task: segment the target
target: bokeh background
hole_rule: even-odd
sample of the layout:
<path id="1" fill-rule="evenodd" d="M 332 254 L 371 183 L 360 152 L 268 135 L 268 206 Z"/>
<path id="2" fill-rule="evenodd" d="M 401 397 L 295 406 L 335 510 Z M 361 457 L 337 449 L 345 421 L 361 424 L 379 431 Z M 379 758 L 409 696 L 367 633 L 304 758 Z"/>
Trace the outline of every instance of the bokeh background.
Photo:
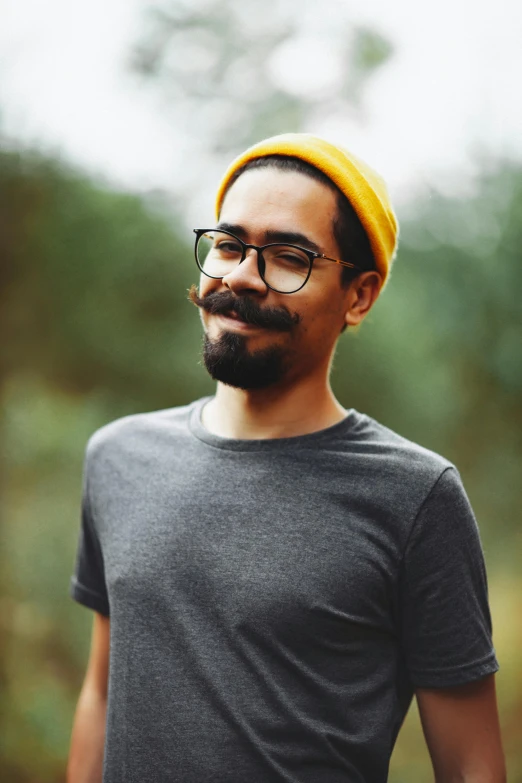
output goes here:
<path id="1" fill-rule="evenodd" d="M 402 226 L 400 254 L 387 290 L 360 331 L 342 336 L 335 364 L 334 387 L 343 405 L 355 407 L 457 463 L 477 515 L 487 560 L 495 642 L 501 665 L 498 690 L 510 782 L 522 781 L 522 358 L 522 103 L 520 99 L 522 8 L 515 0 L 484 0 L 479 14 L 475 2 L 442 0 L 428 7 L 413 0 L 320 0 L 163 0 L 93 0 L 84 4 L 55 0 L 0 0 L 0 402 L 0 779 L 9 783 L 56 783 L 63 782 L 72 718 L 86 662 L 92 616 L 67 597 L 78 533 L 82 462 L 86 440 L 96 428 L 121 415 L 186 403 L 214 389 L 199 362 L 200 322 L 185 293 L 197 276 L 192 256 L 192 226 L 212 221 L 212 195 L 222 168 L 247 144 L 275 132 L 306 130 L 326 134 L 372 162 L 388 178 Z M 431 767 L 413 706 L 393 754 L 391 783 L 432 781 Z"/>

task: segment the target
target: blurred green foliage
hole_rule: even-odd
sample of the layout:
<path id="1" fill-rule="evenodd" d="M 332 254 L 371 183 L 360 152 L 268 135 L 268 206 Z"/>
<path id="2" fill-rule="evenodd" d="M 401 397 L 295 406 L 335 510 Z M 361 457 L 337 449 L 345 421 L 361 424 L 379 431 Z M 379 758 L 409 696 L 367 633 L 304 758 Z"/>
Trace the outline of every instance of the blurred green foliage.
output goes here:
<path id="1" fill-rule="evenodd" d="M 2 188 L 0 193 L 2 216 L 2 306 L 0 314 L 2 333 L 10 338 L 3 342 L 1 364 L 4 380 L 14 373 L 29 372 L 73 394 L 84 394 L 104 386 L 119 397 L 143 401 L 144 395 L 153 406 L 166 399 L 164 389 L 173 383 L 179 371 L 192 373 L 190 359 L 183 368 L 183 357 L 196 336 L 194 328 L 190 334 L 182 328 L 185 292 L 191 279 L 186 263 L 187 241 L 179 239 L 174 216 L 167 218 L 139 197 L 123 193 L 115 193 L 56 163 L 32 154 L 12 153 L 0 157 Z"/>
<path id="2" fill-rule="evenodd" d="M 360 107 L 367 82 L 393 55 L 392 43 L 381 34 L 364 26 L 354 25 L 352 12 L 337 0 L 323 0 L 319 16 L 315 0 L 301 0 L 299 14 L 295 14 L 295 5 L 287 0 L 264 0 L 263 4 L 230 0 L 157 0 L 148 11 L 143 33 L 133 49 L 129 64 L 147 82 L 158 85 L 178 131 L 184 130 L 205 156 L 217 158 L 222 167 L 252 143 L 275 134 L 301 130 L 329 116 L 350 118 Z"/>

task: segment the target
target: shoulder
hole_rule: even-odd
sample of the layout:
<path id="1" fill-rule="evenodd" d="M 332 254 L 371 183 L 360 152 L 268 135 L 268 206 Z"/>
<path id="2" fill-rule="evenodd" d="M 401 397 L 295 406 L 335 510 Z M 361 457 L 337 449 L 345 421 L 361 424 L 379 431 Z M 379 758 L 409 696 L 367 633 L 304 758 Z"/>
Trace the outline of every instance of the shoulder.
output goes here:
<path id="1" fill-rule="evenodd" d="M 356 422 L 351 431 L 351 437 L 359 452 L 368 458 L 378 470 L 380 475 L 393 478 L 406 484 L 417 483 L 430 490 L 448 469 L 452 469 L 458 474 L 453 463 L 443 456 L 401 435 L 368 415 L 356 412 Z"/>
<path id="2" fill-rule="evenodd" d="M 197 402 L 187 405 L 150 412 L 134 414 L 122 417 L 107 424 L 95 431 L 88 441 L 86 451 L 86 463 L 92 463 L 124 453 L 152 450 L 168 438 L 172 443 L 172 438 L 182 438 L 188 432 L 188 422 L 193 409 Z"/>
<path id="3" fill-rule="evenodd" d="M 366 414 L 356 412 L 356 421 L 350 433 L 354 441 L 359 444 L 362 449 L 388 460 L 394 462 L 420 466 L 439 475 L 449 467 L 454 467 L 453 463 L 443 456 L 405 437 Z"/>
<path id="4" fill-rule="evenodd" d="M 477 529 L 474 513 L 457 467 L 449 460 L 439 454 L 416 443 L 400 435 L 369 417 L 366 417 L 366 442 L 373 451 L 382 457 L 383 465 L 379 472 L 380 476 L 388 474 L 387 493 L 393 495 L 399 508 L 407 507 L 407 495 L 415 499 L 414 512 L 409 519 L 418 532 L 431 528 L 433 534 L 446 535 L 448 540 L 460 534 L 467 539 L 476 535 Z"/>

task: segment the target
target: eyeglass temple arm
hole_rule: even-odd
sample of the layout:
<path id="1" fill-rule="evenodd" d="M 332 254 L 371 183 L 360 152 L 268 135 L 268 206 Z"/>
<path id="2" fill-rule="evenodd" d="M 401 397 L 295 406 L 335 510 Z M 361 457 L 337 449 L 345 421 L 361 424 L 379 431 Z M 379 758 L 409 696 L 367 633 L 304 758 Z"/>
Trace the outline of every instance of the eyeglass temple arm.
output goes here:
<path id="1" fill-rule="evenodd" d="M 318 257 L 327 260 L 329 260 L 336 263 L 350 268 L 359 269 L 359 267 L 353 263 L 329 257 L 323 254 L 319 254 Z"/>

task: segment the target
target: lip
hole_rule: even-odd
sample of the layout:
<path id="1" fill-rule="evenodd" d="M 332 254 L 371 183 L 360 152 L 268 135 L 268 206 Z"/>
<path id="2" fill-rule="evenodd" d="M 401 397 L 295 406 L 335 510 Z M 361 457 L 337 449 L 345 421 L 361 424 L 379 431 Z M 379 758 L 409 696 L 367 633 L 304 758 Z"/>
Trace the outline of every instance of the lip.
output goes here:
<path id="1" fill-rule="evenodd" d="M 226 315 L 220 314 L 216 316 L 228 329 L 240 331 L 248 331 L 261 329 L 262 327 L 252 324 L 247 323 L 243 321 L 238 318 Z"/>

